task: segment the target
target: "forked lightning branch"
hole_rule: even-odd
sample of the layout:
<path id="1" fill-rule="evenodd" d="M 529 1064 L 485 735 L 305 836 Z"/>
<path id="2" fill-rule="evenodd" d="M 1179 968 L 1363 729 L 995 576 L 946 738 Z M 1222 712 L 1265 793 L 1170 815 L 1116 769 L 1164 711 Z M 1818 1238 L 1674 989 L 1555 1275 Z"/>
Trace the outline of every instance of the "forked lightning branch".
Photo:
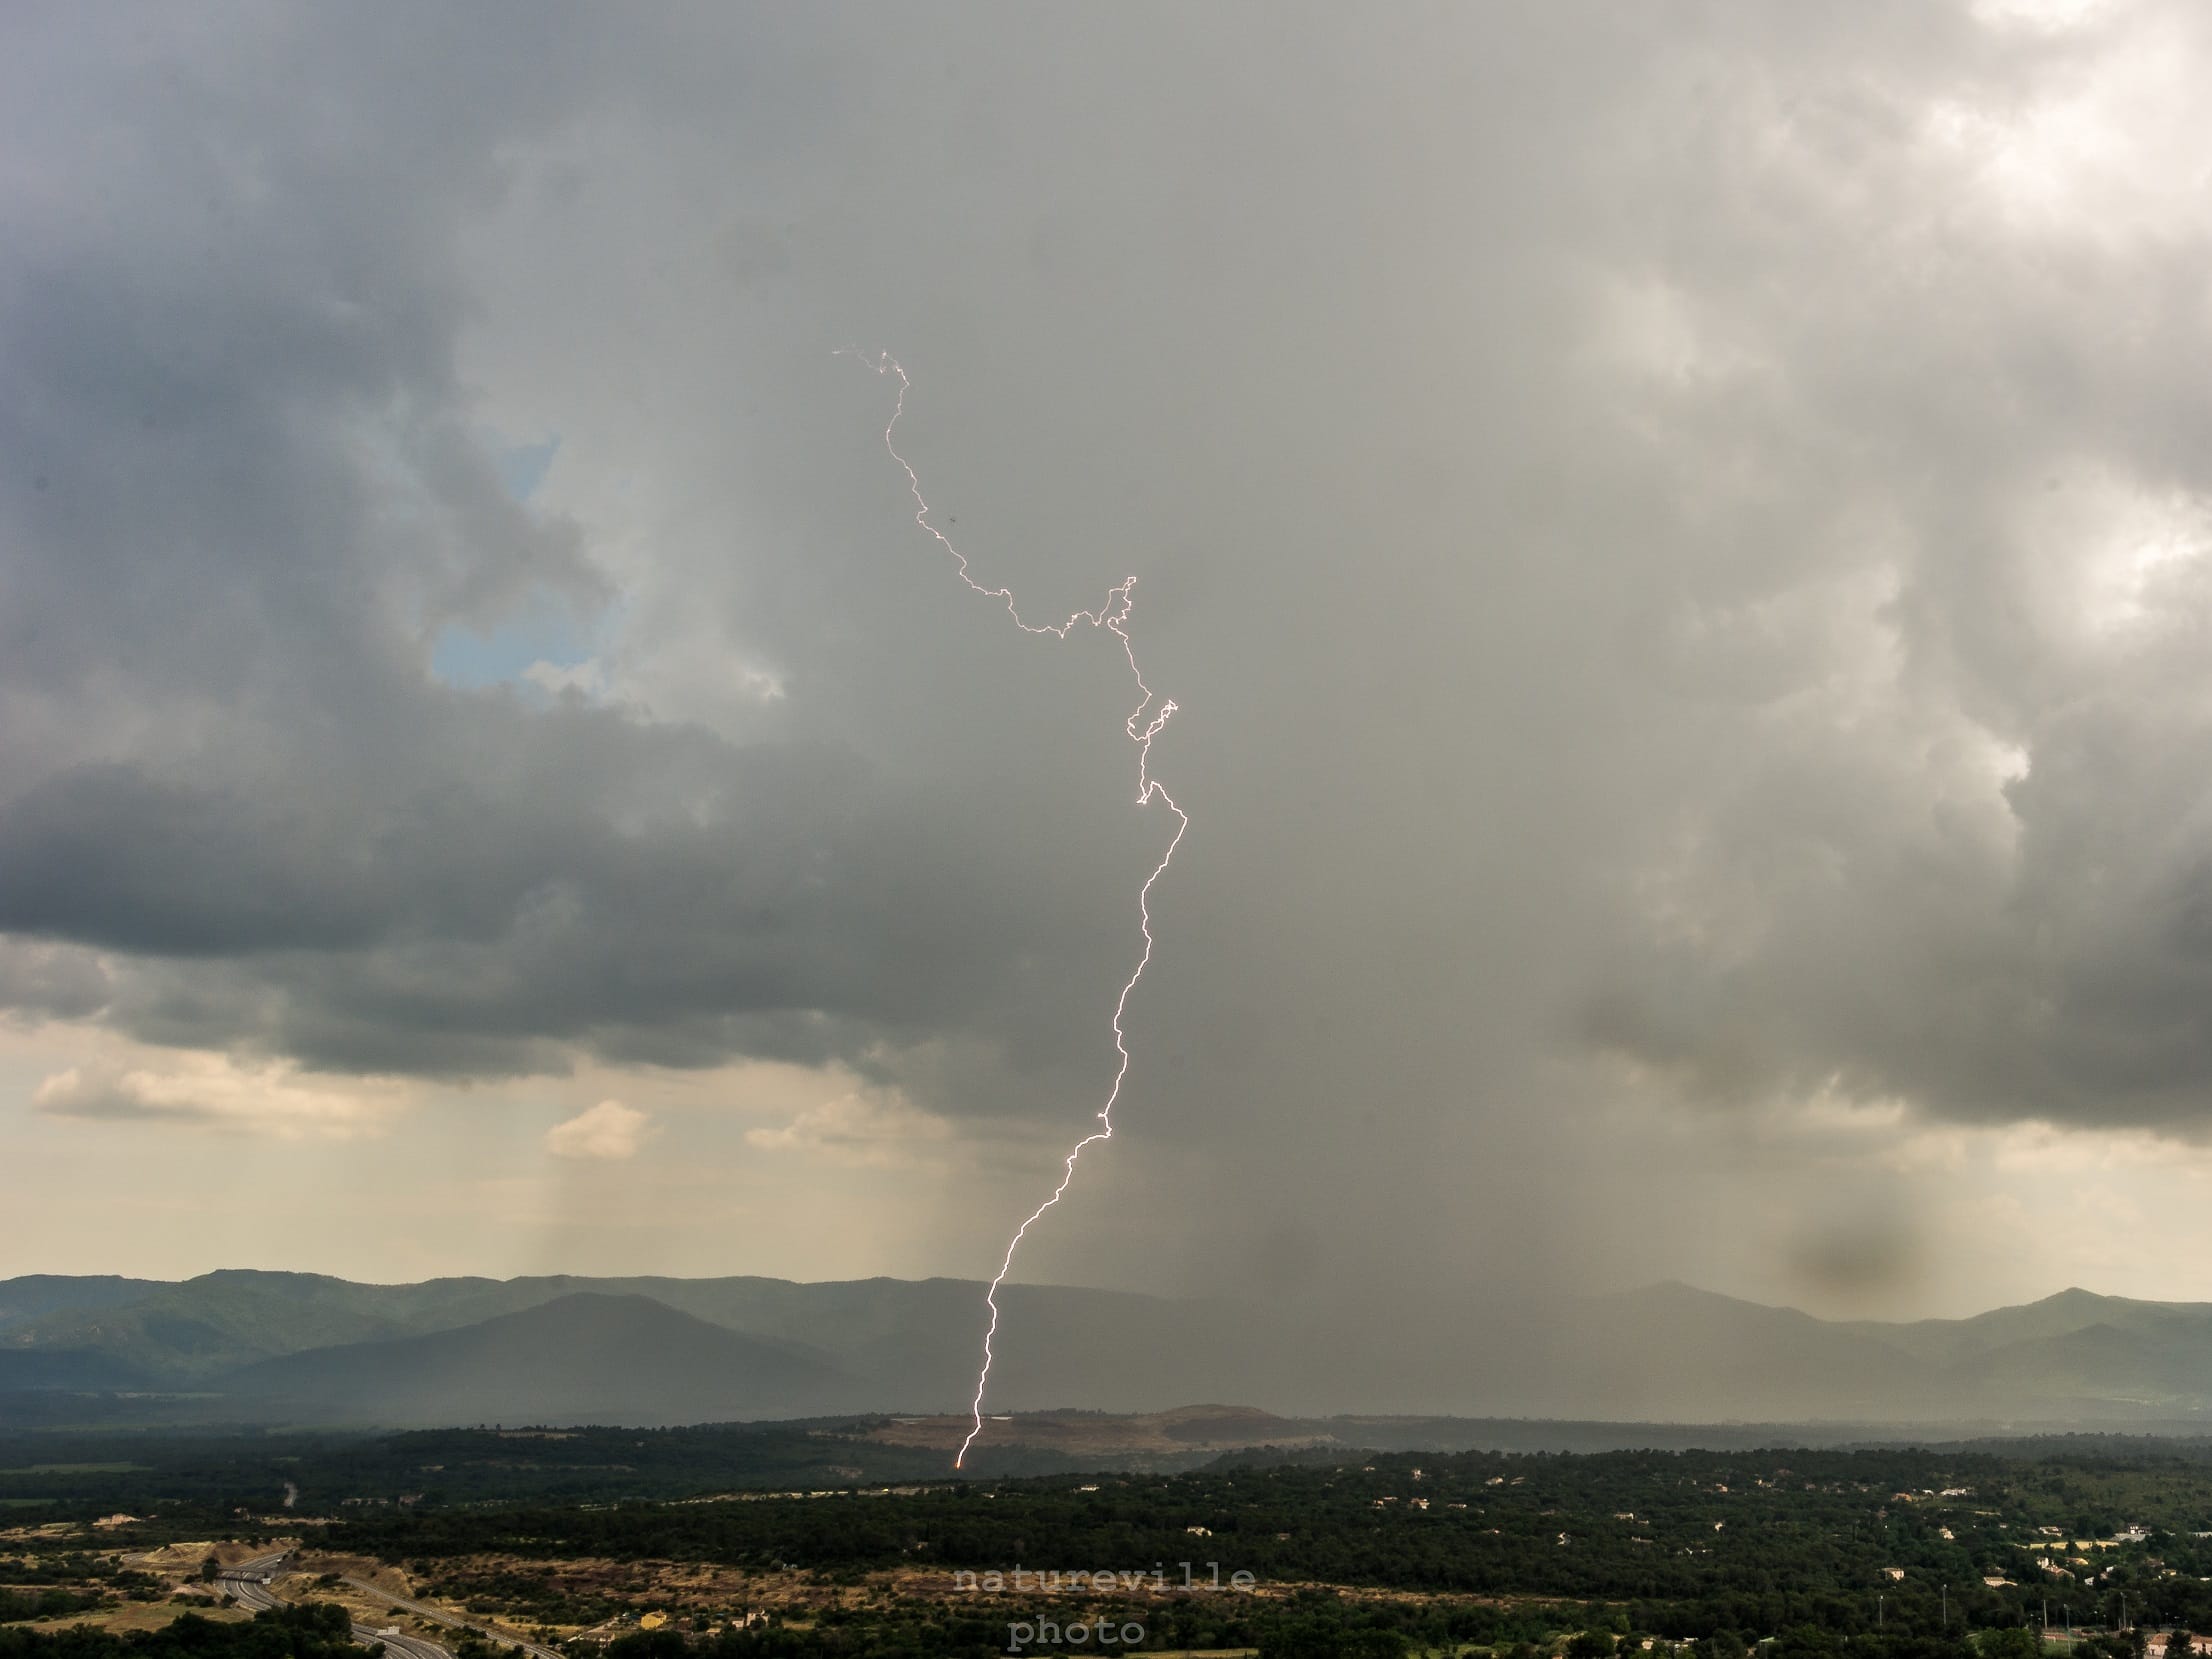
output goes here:
<path id="1" fill-rule="evenodd" d="M 887 451 L 906 475 L 915 508 L 915 522 L 951 556 L 960 579 L 976 593 L 1002 601 L 1014 625 L 1026 633 L 1066 640 L 1079 623 L 1111 633 L 1119 642 L 1140 698 L 1124 727 L 1137 752 L 1137 806 L 1160 803 L 1175 817 L 1175 828 L 1162 855 L 1137 892 L 1143 949 L 1116 1002 L 1111 1023 L 1119 1063 L 1101 1109 L 1095 1114 L 1100 1127 L 1079 1140 L 1065 1157 L 1063 1174 L 1054 1190 L 1016 1229 L 987 1292 L 988 1318 L 977 1384 L 971 1408 L 972 1426 L 955 1457 L 960 1468 L 983 1426 L 983 1404 L 991 1372 L 1000 1313 L 997 1297 L 1026 1234 L 1068 1191 L 1083 1151 L 1113 1136 L 1112 1114 L 1132 1062 L 1123 1023 L 1128 1001 L 1149 964 L 1153 949 L 1150 902 L 1153 886 L 1168 867 L 1188 825 L 1188 816 L 1149 771 L 1151 744 L 1178 708 L 1174 701 L 1159 699 L 1144 678 L 1128 628 L 1136 579 L 1133 575 L 1111 590 L 1097 610 L 1079 610 L 1057 624 L 1025 621 L 1009 587 L 987 588 L 972 577 L 969 560 L 934 523 L 916 471 L 896 447 L 895 432 L 911 383 L 902 366 L 887 353 L 863 361 L 898 382 L 893 409 L 882 436 Z"/>

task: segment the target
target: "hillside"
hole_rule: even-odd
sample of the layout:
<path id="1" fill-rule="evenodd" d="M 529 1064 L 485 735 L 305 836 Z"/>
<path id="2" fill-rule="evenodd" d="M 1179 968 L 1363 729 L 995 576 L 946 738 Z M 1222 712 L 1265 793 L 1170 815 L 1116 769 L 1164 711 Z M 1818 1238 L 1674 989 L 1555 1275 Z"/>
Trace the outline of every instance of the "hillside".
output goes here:
<path id="1" fill-rule="evenodd" d="M 11 1393 L 27 1391 L 80 1391 L 99 1392 L 142 1389 L 148 1386 L 150 1378 L 116 1357 L 96 1349 L 57 1349 L 0 1350 L 0 1399 Z"/>
<path id="2" fill-rule="evenodd" d="M 162 1282 L 109 1275 L 75 1276 L 36 1274 L 0 1281 L 0 1331 L 59 1310 L 89 1311 L 101 1307 L 118 1307 L 137 1302 L 164 1287 Z"/>
<path id="3" fill-rule="evenodd" d="M 134 1300 L 119 1301 L 100 1296 L 77 1302 L 50 1288 L 48 1311 L 0 1331 L 0 1348 L 97 1349 L 145 1372 L 175 1382 L 199 1381 L 251 1361 L 316 1346 L 400 1336 L 471 1321 L 499 1309 L 468 1306 L 475 1287 L 497 1288 L 490 1280 L 445 1280 L 400 1287 L 364 1285 L 323 1275 L 224 1270 L 179 1283 L 154 1285 Z"/>
<path id="4" fill-rule="evenodd" d="M 1294 1318 L 1262 1307 L 1050 1286 L 1008 1286 L 991 1402 L 1002 1410 L 1164 1411 L 1197 1400 L 1237 1400 L 1303 1418 L 1342 1413 L 1716 1422 L 2112 1424 L 2195 1420 L 2212 1410 L 2212 1305 L 2141 1302 L 2078 1290 L 1960 1320 L 1837 1322 L 1667 1283 L 1632 1292 L 1535 1304 L 1434 1309 L 1415 1324 L 1333 1322 L 1325 1344 Z M 50 1396 L 152 1390 L 207 1396 L 195 1413 L 397 1422 L 524 1418 L 533 1403 L 568 1417 L 588 1408 L 627 1421 L 679 1422 L 692 1412 L 963 1411 L 972 1391 L 984 1311 L 980 1284 L 949 1279 L 802 1284 L 763 1278 L 451 1278 L 384 1287 L 307 1274 L 232 1271 L 175 1283 L 45 1276 L 0 1285 L 0 1424 L 68 1418 Z M 623 1327 L 634 1371 L 625 1382 L 592 1356 Z M 405 1414 L 347 1379 L 387 1374 Z"/>
<path id="5" fill-rule="evenodd" d="M 970 1398 L 983 1321 L 983 1286 L 970 1281 L 877 1279 L 813 1285 L 750 1277 L 719 1279 L 531 1277 L 506 1281 L 458 1278 L 382 1287 L 305 1274 L 222 1270 L 180 1283 L 151 1285 L 137 1302 L 115 1307 L 93 1288 L 89 1306 L 69 1306 L 65 1293 L 48 1290 L 49 1311 L 0 1332 L 0 1362 L 19 1352 L 74 1353 L 84 1375 L 97 1359 L 155 1386 L 228 1389 L 227 1377 L 264 1360 L 333 1346 L 369 1344 L 452 1331 L 582 1293 L 642 1297 L 713 1326 L 820 1352 L 874 1402 L 921 1410 L 950 1410 Z M 1155 1409 L 1238 1392 L 1258 1370 L 1284 1371 L 1296 1348 L 1264 1318 L 1245 1310 L 1113 1292 L 1018 1286 L 1001 1293 L 1008 1329 L 1026 1333 L 1004 1356 L 995 1397 L 1023 1408 L 1078 1402 L 1103 1409 Z M 7 1384 L 0 1372 L 0 1387 L 100 1386 L 86 1381 Z"/>
<path id="6" fill-rule="evenodd" d="M 651 1425 L 758 1418 L 836 1408 L 852 1387 L 828 1362 L 786 1345 L 747 1336 L 705 1323 L 643 1296 L 579 1292 L 463 1327 L 429 1335 L 314 1349 L 254 1364 L 219 1380 L 220 1389 L 235 1400 L 256 1400 L 267 1410 L 311 1420 L 396 1426 L 503 1420 L 539 1423 L 616 1422 Z"/>

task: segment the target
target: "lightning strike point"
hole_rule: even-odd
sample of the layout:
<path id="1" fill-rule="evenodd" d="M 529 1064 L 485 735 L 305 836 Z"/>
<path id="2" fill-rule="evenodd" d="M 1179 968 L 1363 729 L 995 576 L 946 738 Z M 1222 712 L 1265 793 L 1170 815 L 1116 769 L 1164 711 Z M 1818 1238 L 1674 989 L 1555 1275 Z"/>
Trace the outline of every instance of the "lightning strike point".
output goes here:
<path id="1" fill-rule="evenodd" d="M 1167 847 L 1137 893 L 1142 951 L 1115 1004 L 1111 1026 L 1119 1062 L 1103 1105 L 1095 1116 L 1101 1127 L 1078 1141 L 1065 1157 L 1062 1177 L 1053 1191 L 1016 1229 L 985 1297 L 989 1311 L 980 1370 L 971 1407 L 972 1426 L 955 1457 L 955 1470 L 960 1469 L 985 1423 L 982 1407 L 993 1363 L 1000 1316 L 997 1297 L 1026 1234 L 1070 1189 L 1081 1154 L 1091 1145 L 1113 1138 L 1112 1114 L 1132 1062 L 1123 1023 L 1128 1002 L 1150 962 L 1154 947 L 1150 901 L 1154 884 L 1167 869 L 1190 822 L 1187 814 L 1149 771 L 1151 744 L 1179 708 L 1173 700 L 1158 698 L 1143 676 L 1127 626 L 1134 602 L 1135 576 L 1125 578 L 1096 610 L 1078 610 L 1061 623 L 1035 624 L 1024 620 L 1009 587 L 985 587 L 971 575 L 970 561 L 932 521 L 916 470 L 897 449 L 894 436 L 911 383 L 901 364 L 887 352 L 871 358 L 848 347 L 837 355 L 849 355 L 898 382 L 892 413 L 883 431 L 884 447 L 907 478 L 917 524 L 951 556 L 960 579 L 978 595 L 1001 601 L 1013 624 L 1024 632 L 1066 640 L 1080 622 L 1112 634 L 1118 641 L 1141 699 L 1123 725 L 1137 752 L 1137 806 L 1164 805 L 1176 822 Z"/>

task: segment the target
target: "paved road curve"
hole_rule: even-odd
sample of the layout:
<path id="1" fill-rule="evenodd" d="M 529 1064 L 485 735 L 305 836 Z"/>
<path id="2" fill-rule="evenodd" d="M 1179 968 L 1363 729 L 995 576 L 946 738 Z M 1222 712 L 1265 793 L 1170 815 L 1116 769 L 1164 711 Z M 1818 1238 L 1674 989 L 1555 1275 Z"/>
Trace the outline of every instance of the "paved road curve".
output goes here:
<path id="1" fill-rule="evenodd" d="M 270 1581 L 289 1557 L 281 1553 L 253 1559 L 225 1570 L 218 1577 L 223 1588 L 241 1605 L 259 1611 L 275 1609 L 287 1604 L 269 1588 Z M 449 1650 L 430 1640 L 408 1635 L 381 1635 L 376 1628 L 355 1622 L 350 1629 L 355 1640 L 366 1646 L 382 1646 L 393 1659 L 454 1659 Z"/>
<path id="2" fill-rule="evenodd" d="M 346 1576 L 345 1582 L 359 1592 L 386 1605 L 448 1628 L 471 1630 L 491 1641 L 518 1645 L 533 1659 L 566 1659 L 563 1655 L 551 1648 L 511 1637 L 482 1624 L 473 1623 L 436 1607 L 405 1599 L 360 1578 Z"/>

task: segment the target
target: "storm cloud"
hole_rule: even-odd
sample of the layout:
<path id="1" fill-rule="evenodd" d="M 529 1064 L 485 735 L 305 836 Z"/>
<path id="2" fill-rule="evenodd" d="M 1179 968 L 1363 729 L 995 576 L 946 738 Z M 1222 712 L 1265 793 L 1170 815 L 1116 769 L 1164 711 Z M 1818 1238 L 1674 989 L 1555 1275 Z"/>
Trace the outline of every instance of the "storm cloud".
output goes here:
<path id="1" fill-rule="evenodd" d="M 552 9 L 119 9 L 7 23 L 0 208 L 0 997 L 34 1018 L 316 1075 L 482 1080 L 766 1059 L 841 1068 L 888 1095 L 853 1128 L 826 1106 L 752 1145 L 870 1144 L 880 1123 L 1054 1129 L 1093 1109 L 1160 817 L 1135 810 L 1126 671 L 1104 639 L 1025 639 L 951 578 L 880 442 L 891 388 L 837 348 L 893 349 L 915 377 L 900 440 L 981 579 L 1062 615 L 1133 573 L 1147 676 L 1183 707 L 1153 757 L 1194 821 L 1162 896 L 1128 1120 L 1165 1205 L 1212 1193 L 1227 1270 L 1263 1278 L 1385 1215 L 1407 1254 L 1454 1253 L 1460 1205 L 1519 1228 L 1576 1176 L 1587 1122 L 1758 1123 L 1882 1111 L 1909 1125 L 2042 1123 L 2203 1139 L 2212 1118 L 2212 402 L 2203 13 L 2182 3 L 1731 8 L 733 7 L 689 18 Z M 149 1095 L 79 1082 L 50 1111 L 144 1114 Z"/>

